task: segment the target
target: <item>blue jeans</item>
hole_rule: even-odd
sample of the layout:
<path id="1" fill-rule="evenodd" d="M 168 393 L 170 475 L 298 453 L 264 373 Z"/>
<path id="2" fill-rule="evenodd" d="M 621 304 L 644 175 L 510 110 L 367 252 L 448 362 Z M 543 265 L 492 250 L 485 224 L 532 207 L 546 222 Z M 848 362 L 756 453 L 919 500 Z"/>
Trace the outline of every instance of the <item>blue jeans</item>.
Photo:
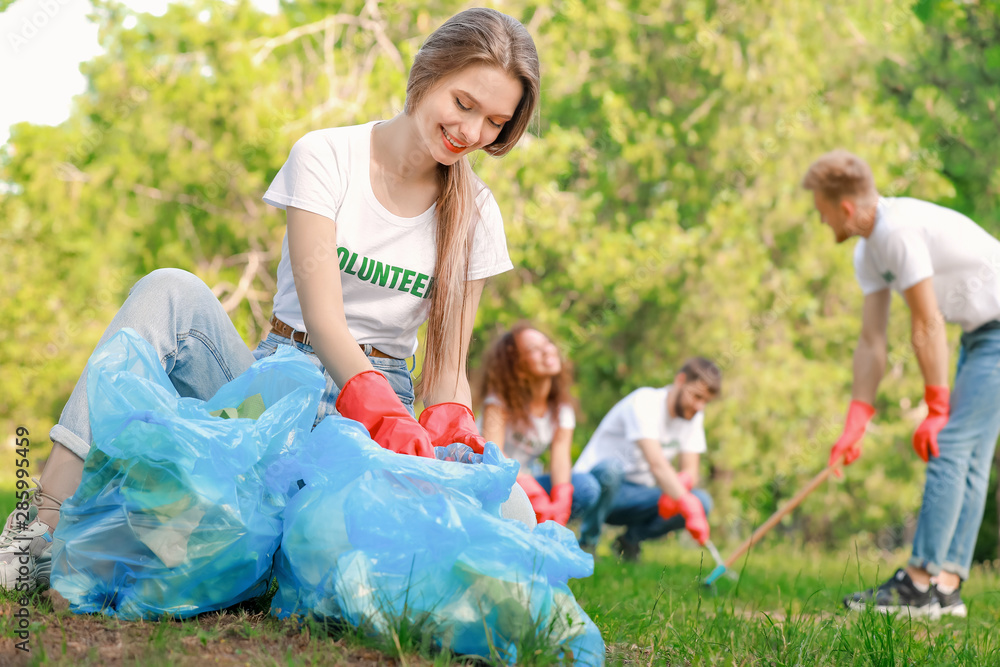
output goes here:
<path id="1" fill-rule="evenodd" d="M 967 579 L 983 514 L 995 446 L 1000 430 L 1000 322 L 992 322 L 962 336 L 956 377 L 951 395 L 951 410 L 948 422 L 938 435 L 939 456 L 931 458 L 927 466 L 924 494 L 909 565 L 925 569 L 934 576 L 943 570 Z"/>
<path id="2" fill-rule="evenodd" d="M 598 482 L 592 475 L 585 473 L 573 473 L 571 477 L 571 483 L 574 487 L 571 508 L 571 520 L 579 517 L 589 511 L 598 502 L 600 495 L 600 488 Z M 536 480 L 545 491 L 550 494 L 552 488 L 551 475 L 546 474 L 535 476 Z"/>
<path id="3" fill-rule="evenodd" d="M 612 459 L 601 462 L 589 472 L 601 485 L 602 496 L 588 516 L 584 517 L 584 524 L 581 529 L 581 544 L 595 544 L 600 534 L 603 523 L 626 526 L 623 536 L 625 540 L 634 543 L 656 538 L 685 527 L 685 520 L 680 514 L 664 520 L 658 513 L 658 502 L 662 493 L 658 487 L 648 487 L 624 481 L 624 474 L 620 463 Z M 712 500 L 708 493 L 701 489 L 693 489 L 693 493 L 701 503 L 707 515 L 712 510 Z"/>
<path id="4" fill-rule="evenodd" d="M 597 484 L 599 489 L 597 501 L 581 514 L 580 543 L 581 547 L 595 547 L 598 541 L 606 519 L 612 508 L 614 500 L 624 480 L 624 472 L 619 462 L 612 460 L 606 460 L 599 463 L 586 474 L 592 477 Z"/>
<path id="5" fill-rule="evenodd" d="M 320 370 L 325 371 L 311 347 L 271 333 L 252 352 L 245 344 L 217 298 L 203 281 L 191 273 L 178 269 L 159 269 L 140 279 L 131 289 L 128 297 L 100 339 L 98 347 L 123 328 L 132 328 L 155 348 L 170 380 L 181 396 L 209 400 L 222 386 L 242 373 L 256 360 L 273 354 L 279 345 L 291 345 L 305 353 Z M 86 372 L 79 379 L 56 424 L 50 431 L 50 438 L 68 448 L 81 458 L 85 458 L 90 448 L 91 435 L 86 386 Z M 414 389 L 406 361 L 368 356 L 372 366 L 385 376 L 405 407 L 413 414 Z M 329 414 L 336 414 L 335 403 L 340 389 L 324 371 L 327 384 L 316 419 L 316 423 Z"/>
<path id="6" fill-rule="evenodd" d="M 624 482 L 614 500 L 611 510 L 605 522 L 612 525 L 622 525 L 628 527 L 622 536 L 626 541 L 634 543 L 657 538 L 685 527 L 685 519 L 679 514 L 664 520 L 658 513 L 658 501 L 663 492 L 657 487 L 650 487 Z M 692 493 L 701 503 L 707 515 L 712 510 L 712 500 L 708 493 L 701 489 L 693 489 Z"/>

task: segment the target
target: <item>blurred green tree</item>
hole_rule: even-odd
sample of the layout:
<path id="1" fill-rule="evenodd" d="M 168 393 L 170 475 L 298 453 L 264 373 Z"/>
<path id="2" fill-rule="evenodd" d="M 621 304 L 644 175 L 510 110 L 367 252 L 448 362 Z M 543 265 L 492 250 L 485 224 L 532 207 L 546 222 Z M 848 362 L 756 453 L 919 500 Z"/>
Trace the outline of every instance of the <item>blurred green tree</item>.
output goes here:
<path id="1" fill-rule="evenodd" d="M 515 270 L 489 283 L 478 317 L 472 362 L 500 329 L 528 317 L 553 335 L 575 367 L 582 412 L 575 445 L 579 451 L 608 408 L 637 385 L 666 385 L 685 358 L 698 353 L 718 360 L 725 373 L 723 399 L 708 409 L 710 484 L 719 508 L 713 519 L 719 534 L 740 539 L 824 465 L 849 400 L 851 355 L 859 328 L 860 292 L 853 279 L 850 248 L 836 247 L 798 184 L 811 159 L 838 145 L 854 150 L 870 160 L 880 184 L 933 201 L 956 196 L 939 159 L 925 159 L 923 126 L 883 93 L 882 62 L 909 62 L 928 29 L 907 7 L 744 0 L 682 2 L 566 0 L 540 5 L 514 0 L 497 7 L 523 21 L 536 39 L 543 68 L 541 116 L 518 148 L 500 161 L 481 156 L 475 166 L 501 203 Z M 0 155 L 0 234 L 5 246 L 0 268 L 8 278 L 0 315 L 17 326 L 0 347 L 0 427 L 27 422 L 38 440 L 58 414 L 95 343 L 134 280 L 161 265 L 191 269 L 213 287 L 250 345 L 265 331 L 284 220 L 259 200 L 296 139 L 310 130 L 392 116 L 402 108 L 407 68 L 423 37 L 463 5 L 442 1 L 402 2 L 283 3 L 277 16 L 263 14 L 246 1 L 199 0 L 125 22 L 130 10 L 103 0 L 94 6 L 105 54 L 84 66 L 89 83 L 68 121 L 55 128 L 18 124 Z M 920 496 L 921 466 L 909 449 L 922 389 L 901 304 L 895 300 L 889 366 L 864 454 L 847 475 L 808 500 L 785 527 L 830 542 L 897 525 L 896 543 Z"/>

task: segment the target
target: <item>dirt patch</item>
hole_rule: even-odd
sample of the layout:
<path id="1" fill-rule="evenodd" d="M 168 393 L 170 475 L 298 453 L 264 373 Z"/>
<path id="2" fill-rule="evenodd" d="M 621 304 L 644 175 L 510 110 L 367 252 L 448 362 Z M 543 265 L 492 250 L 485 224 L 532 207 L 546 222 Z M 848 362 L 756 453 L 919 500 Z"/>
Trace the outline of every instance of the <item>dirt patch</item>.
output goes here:
<path id="1" fill-rule="evenodd" d="M 184 667 L 199 665 L 273 665 L 278 664 L 376 666 L 404 664 L 415 666 L 429 664 L 419 657 L 408 657 L 403 661 L 392 658 L 372 648 L 350 646 L 342 639 L 312 635 L 310 629 L 289 621 L 279 621 L 264 614 L 223 613 L 207 614 L 187 621 L 131 622 L 110 618 L 59 612 L 32 611 L 28 653 L 16 649 L 12 623 L 15 606 L 3 602 L 0 606 L 0 625 L 3 629 L 0 645 L 0 666 L 32 664 L 117 667 L 127 665 L 176 665 Z"/>

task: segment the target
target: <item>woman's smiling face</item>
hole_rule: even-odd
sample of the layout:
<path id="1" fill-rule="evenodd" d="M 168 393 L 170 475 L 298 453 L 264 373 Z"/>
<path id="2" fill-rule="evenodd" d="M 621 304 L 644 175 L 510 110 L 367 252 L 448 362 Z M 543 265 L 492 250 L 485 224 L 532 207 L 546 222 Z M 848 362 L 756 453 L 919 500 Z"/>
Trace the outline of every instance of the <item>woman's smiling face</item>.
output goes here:
<path id="1" fill-rule="evenodd" d="M 515 112 L 523 92 L 522 84 L 500 69 L 483 65 L 472 65 L 444 78 L 421 101 L 414 113 L 422 140 L 433 158 L 444 166 L 454 164 L 460 157 L 492 143 Z"/>
<path id="2" fill-rule="evenodd" d="M 561 372 L 562 367 L 558 349 L 550 339 L 539 331 L 532 329 L 526 329 L 518 333 L 515 341 L 518 351 L 522 371 L 532 377 L 539 378 L 554 377 Z"/>

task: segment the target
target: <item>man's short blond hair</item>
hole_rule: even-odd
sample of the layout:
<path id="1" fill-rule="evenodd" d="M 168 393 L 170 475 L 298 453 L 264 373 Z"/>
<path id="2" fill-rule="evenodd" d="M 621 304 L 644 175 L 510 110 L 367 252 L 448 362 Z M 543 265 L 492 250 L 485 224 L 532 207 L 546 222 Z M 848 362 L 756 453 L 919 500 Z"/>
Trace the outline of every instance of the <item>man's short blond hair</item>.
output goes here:
<path id="1" fill-rule="evenodd" d="M 802 181 L 803 188 L 819 193 L 832 202 L 838 202 L 846 198 L 872 199 L 878 196 L 870 167 L 863 159 L 844 149 L 836 149 L 819 157 L 809 168 Z"/>
<path id="2" fill-rule="evenodd" d="M 685 361 L 678 373 L 685 375 L 685 385 L 697 381 L 702 381 L 713 396 L 719 395 L 721 391 L 722 377 L 722 373 L 716 364 L 704 357 L 693 357 Z"/>

